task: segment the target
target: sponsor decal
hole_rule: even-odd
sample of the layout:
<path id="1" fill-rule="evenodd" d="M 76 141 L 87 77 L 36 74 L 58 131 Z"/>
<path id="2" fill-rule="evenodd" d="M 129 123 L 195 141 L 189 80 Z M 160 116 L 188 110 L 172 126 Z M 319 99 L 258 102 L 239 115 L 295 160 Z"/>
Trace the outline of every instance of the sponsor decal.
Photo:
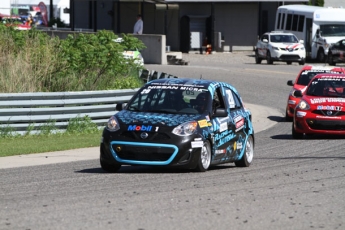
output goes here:
<path id="1" fill-rule="evenodd" d="M 238 140 L 237 144 L 237 148 L 235 149 L 242 149 L 242 142 L 239 142 Z"/>
<path id="2" fill-rule="evenodd" d="M 211 122 L 208 122 L 208 125 L 209 127 L 213 125 L 212 124 Z"/>
<path id="3" fill-rule="evenodd" d="M 226 153 L 226 149 L 218 149 L 220 150 L 215 150 L 215 155 L 219 155 L 224 154 Z"/>
<path id="4" fill-rule="evenodd" d="M 340 106 L 328 106 L 330 105 L 325 106 L 319 105 L 318 107 L 317 105 L 317 110 L 324 110 L 337 111 L 341 111 L 342 109 L 342 107 Z"/>
<path id="5" fill-rule="evenodd" d="M 191 147 L 194 148 L 202 148 L 203 146 L 203 141 L 192 141 L 191 143 Z"/>
<path id="6" fill-rule="evenodd" d="M 244 124 L 244 119 L 242 116 L 242 119 L 237 122 L 236 121 L 235 128 L 236 126 L 236 131 L 238 131 L 243 128 Z"/>
<path id="7" fill-rule="evenodd" d="M 296 113 L 297 118 L 298 117 L 302 117 L 306 116 L 307 113 L 306 112 L 298 111 Z"/>
<path id="8" fill-rule="evenodd" d="M 288 104 L 295 105 L 296 103 L 296 101 L 292 100 L 288 100 Z"/>
<path id="9" fill-rule="evenodd" d="M 315 98 L 317 99 L 312 99 L 310 100 L 311 104 L 315 104 L 328 103 L 335 103 L 333 102 L 345 103 L 345 98 Z"/>
<path id="10" fill-rule="evenodd" d="M 333 116 L 334 117 L 322 116 L 316 116 L 316 118 L 325 119 L 333 119 L 331 120 L 336 119 L 341 119 L 341 117 Z"/>
<path id="11" fill-rule="evenodd" d="M 150 131 L 152 130 L 152 126 L 138 125 L 129 125 L 127 130 L 130 131 Z M 158 127 L 156 127 L 156 131 L 158 131 Z"/>
<path id="12" fill-rule="evenodd" d="M 207 121 L 210 121 L 209 115 L 206 115 L 205 117 Z"/>
<path id="13" fill-rule="evenodd" d="M 200 127 L 200 128 L 207 127 L 208 127 L 208 121 L 207 123 L 206 119 L 202 120 L 199 120 L 198 123 Z"/>
<path id="14" fill-rule="evenodd" d="M 201 141 L 203 139 L 201 138 L 195 138 L 194 141 Z"/>
<path id="15" fill-rule="evenodd" d="M 222 132 L 228 129 L 228 127 L 227 122 L 224 122 L 220 124 L 220 126 L 219 131 Z"/>
<path id="16" fill-rule="evenodd" d="M 236 136 L 235 133 L 232 132 L 232 130 L 227 130 L 219 134 L 217 133 L 214 137 L 215 146 L 217 147 L 221 146 L 226 143 L 233 139 Z"/>

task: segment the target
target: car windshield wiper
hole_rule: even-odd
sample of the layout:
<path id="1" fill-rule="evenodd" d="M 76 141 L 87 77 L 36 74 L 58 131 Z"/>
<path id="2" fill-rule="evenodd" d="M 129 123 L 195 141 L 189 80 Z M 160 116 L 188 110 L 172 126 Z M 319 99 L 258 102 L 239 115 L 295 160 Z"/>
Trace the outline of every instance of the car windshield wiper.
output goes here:
<path id="1" fill-rule="evenodd" d="M 154 110 L 149 110 L 145 112 L 160 113 L 173 113 L 173 114 L 177 113 L 176 110 L 172 109 L 158 109 Z"/>

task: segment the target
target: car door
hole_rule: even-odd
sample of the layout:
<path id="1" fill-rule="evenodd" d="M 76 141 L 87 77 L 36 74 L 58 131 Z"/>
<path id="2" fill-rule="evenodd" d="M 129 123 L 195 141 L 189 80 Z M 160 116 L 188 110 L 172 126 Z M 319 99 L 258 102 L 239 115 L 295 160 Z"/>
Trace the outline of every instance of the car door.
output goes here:
<path id="1" fill-rule="evenodd" d="M 225 94 L 226 98 L 225 101 L 226 101 L 229 112 L 231 119 L 231 123 L 233 123 L 228 126 L 232 127 L 232 131 L 234 135 L 234 138 L 230 145 L 232 145 L 231 150 L 229 153 L 231 157 L 236 159 L 238 155 L 242 152 L 242 149 L 245 145 L 246 135 L 245 131 L 246 119 L 246 114 L 241 100 L 239 96 L 233 89 L 226 87 L 224 87 Z"/>
<path id="2" fill-rule="evenodd" d="M 226 162 L 232 160 L 231 155 L 233 151 L 234 141 L 236 140 L 236 136 L 234 132 L 235 128 L 233 121 L 230 116 L 227 102 L 225 102 L 225 93 L 223 87 L 219 86 L 215 91 L 213 96 L 212 109 L 212 114 L 213 140 L 213 152 L 214 152 L 212 161 L 213 163 Z M 221 116 L 217 117 L 214 112 L 218 109 L 222 109 L 226 111 L 227 115 L 225 116 Z"/>

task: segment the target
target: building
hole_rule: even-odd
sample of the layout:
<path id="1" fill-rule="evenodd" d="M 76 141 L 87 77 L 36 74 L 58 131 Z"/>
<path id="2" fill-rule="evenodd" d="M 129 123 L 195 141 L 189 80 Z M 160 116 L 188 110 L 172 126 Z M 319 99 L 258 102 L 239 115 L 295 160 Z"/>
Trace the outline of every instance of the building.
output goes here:
<path id="1" fill-rule="evenodd" d="M 187 52 L 191 49 L 198 49 L 207 39 L 207 43 L 212 44 L 214 50 L 222 52 L 232 51 L 246 49 L 251 49 L 255 46 L 258 37 L 263 33 L 274 29 L 275 15 L 277 7 L 284 4 L 300 4 L 308 2 L 308 0 L 287 0 L 283 1 L 253 0 L 217 0 L 213 1 L 209 0 L 168 0 L 162 1 L 158 0 L 109 0 L 105 1 L 99 0 L 95 1 L 89 0 L 70 0 L 70 22 L 72 30 L 79 28 L 93 29 L 95 31 L 102 29 L 111 30 L 118 34 L 125 33 L 132 33 L 133 27 L 135 23 L 137 14 L 142 14 L 144 23 L 144 34 L 162 34 L 166 35 L 166 43 L 171 50 L 178 51 Z"/>

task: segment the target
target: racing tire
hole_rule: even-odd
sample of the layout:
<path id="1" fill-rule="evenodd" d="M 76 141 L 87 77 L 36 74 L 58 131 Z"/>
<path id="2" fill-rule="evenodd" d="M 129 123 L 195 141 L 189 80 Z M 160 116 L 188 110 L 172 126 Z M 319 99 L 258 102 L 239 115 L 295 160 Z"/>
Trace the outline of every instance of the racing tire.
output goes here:
<path id="1" fill-rule="evenodd" d="M 290 61 L 285 63 L 288 65 L 291 65 L 293 63 Z"/>
<path id="2" fill-rule="evenodd" d="M 289 122 L 293 121 L 293 118 L 289 116 L 287 111 L 286 111 L 285 115 L 285 119 L 288 123 Z"/>
<path id="3" fill-rule="evenodd" d="M 306 61 L 305 60 L 304 58 L 303 60 L 299 62 L 299 65 L 304 65 Z"/>
<path id="4" fill-rule="evenodd" d="M 255 60 L 256 64 L 261 64 L 262 60 L 262 58 L 260 58 L 257 50 L 255 50 Z"/>
<path id="5" fill-rule="evenodd" d="M 249 167 L 252 162 L 254 154 L 254 143 L 252 135 L 250 135 L 247 140 L 245 147 L 245 151 L 242 157 L 239 161 L 236 161 L 234 162 L 237 167 Z"/>
<path id="6" fill-rule="evenodd" d="M 329 53 L 328 56 L 328 64 L 332 66 L 335 66 L 337 64 L 333 61 L 332 54 L 333 53 Z"/>
<path id="7" fill-rule="evenodd" d="M 267 54 L 267 58 L 266 56 L 267 60 L 267 64 L 271 64 L 269 65 L 273 64 L 273 61 L 270 53 L 268 50 Z"/>
<path id="8" fill-rule="evenodd" d="M 100 164 L 102 169 L 107 172 L 110 173 L 115 173 L 121 168 L 121 164 L 109 164 L 105 162 L 100 159 Z"/>
<path id="9" fill-rule="evenodd" d="M 296 131 L 294 127 L 294 123 L 292 123 L 292 137 L 295 139 L 302 139 L 303 137 L 303 133 L 300 133 L 296 132 Z"/>
<path id="10" fill-rule="evenodd" d="M 199 172 L 203 172 L 207 171 L 210 166 L 211 160 L 211 147 L 209 141 L 206 140 L 204 143 L 202 149 L 201 147 L 200 155 L 197 166 L 196 165 L 195 171 Z"/>
<path id="11" fill-rule="evenodd" d="M 319 49 L 317 54 L 317 58 L 318 62 L 323 63 L 325 62 L 325 55 L 323 49 Z"/>

